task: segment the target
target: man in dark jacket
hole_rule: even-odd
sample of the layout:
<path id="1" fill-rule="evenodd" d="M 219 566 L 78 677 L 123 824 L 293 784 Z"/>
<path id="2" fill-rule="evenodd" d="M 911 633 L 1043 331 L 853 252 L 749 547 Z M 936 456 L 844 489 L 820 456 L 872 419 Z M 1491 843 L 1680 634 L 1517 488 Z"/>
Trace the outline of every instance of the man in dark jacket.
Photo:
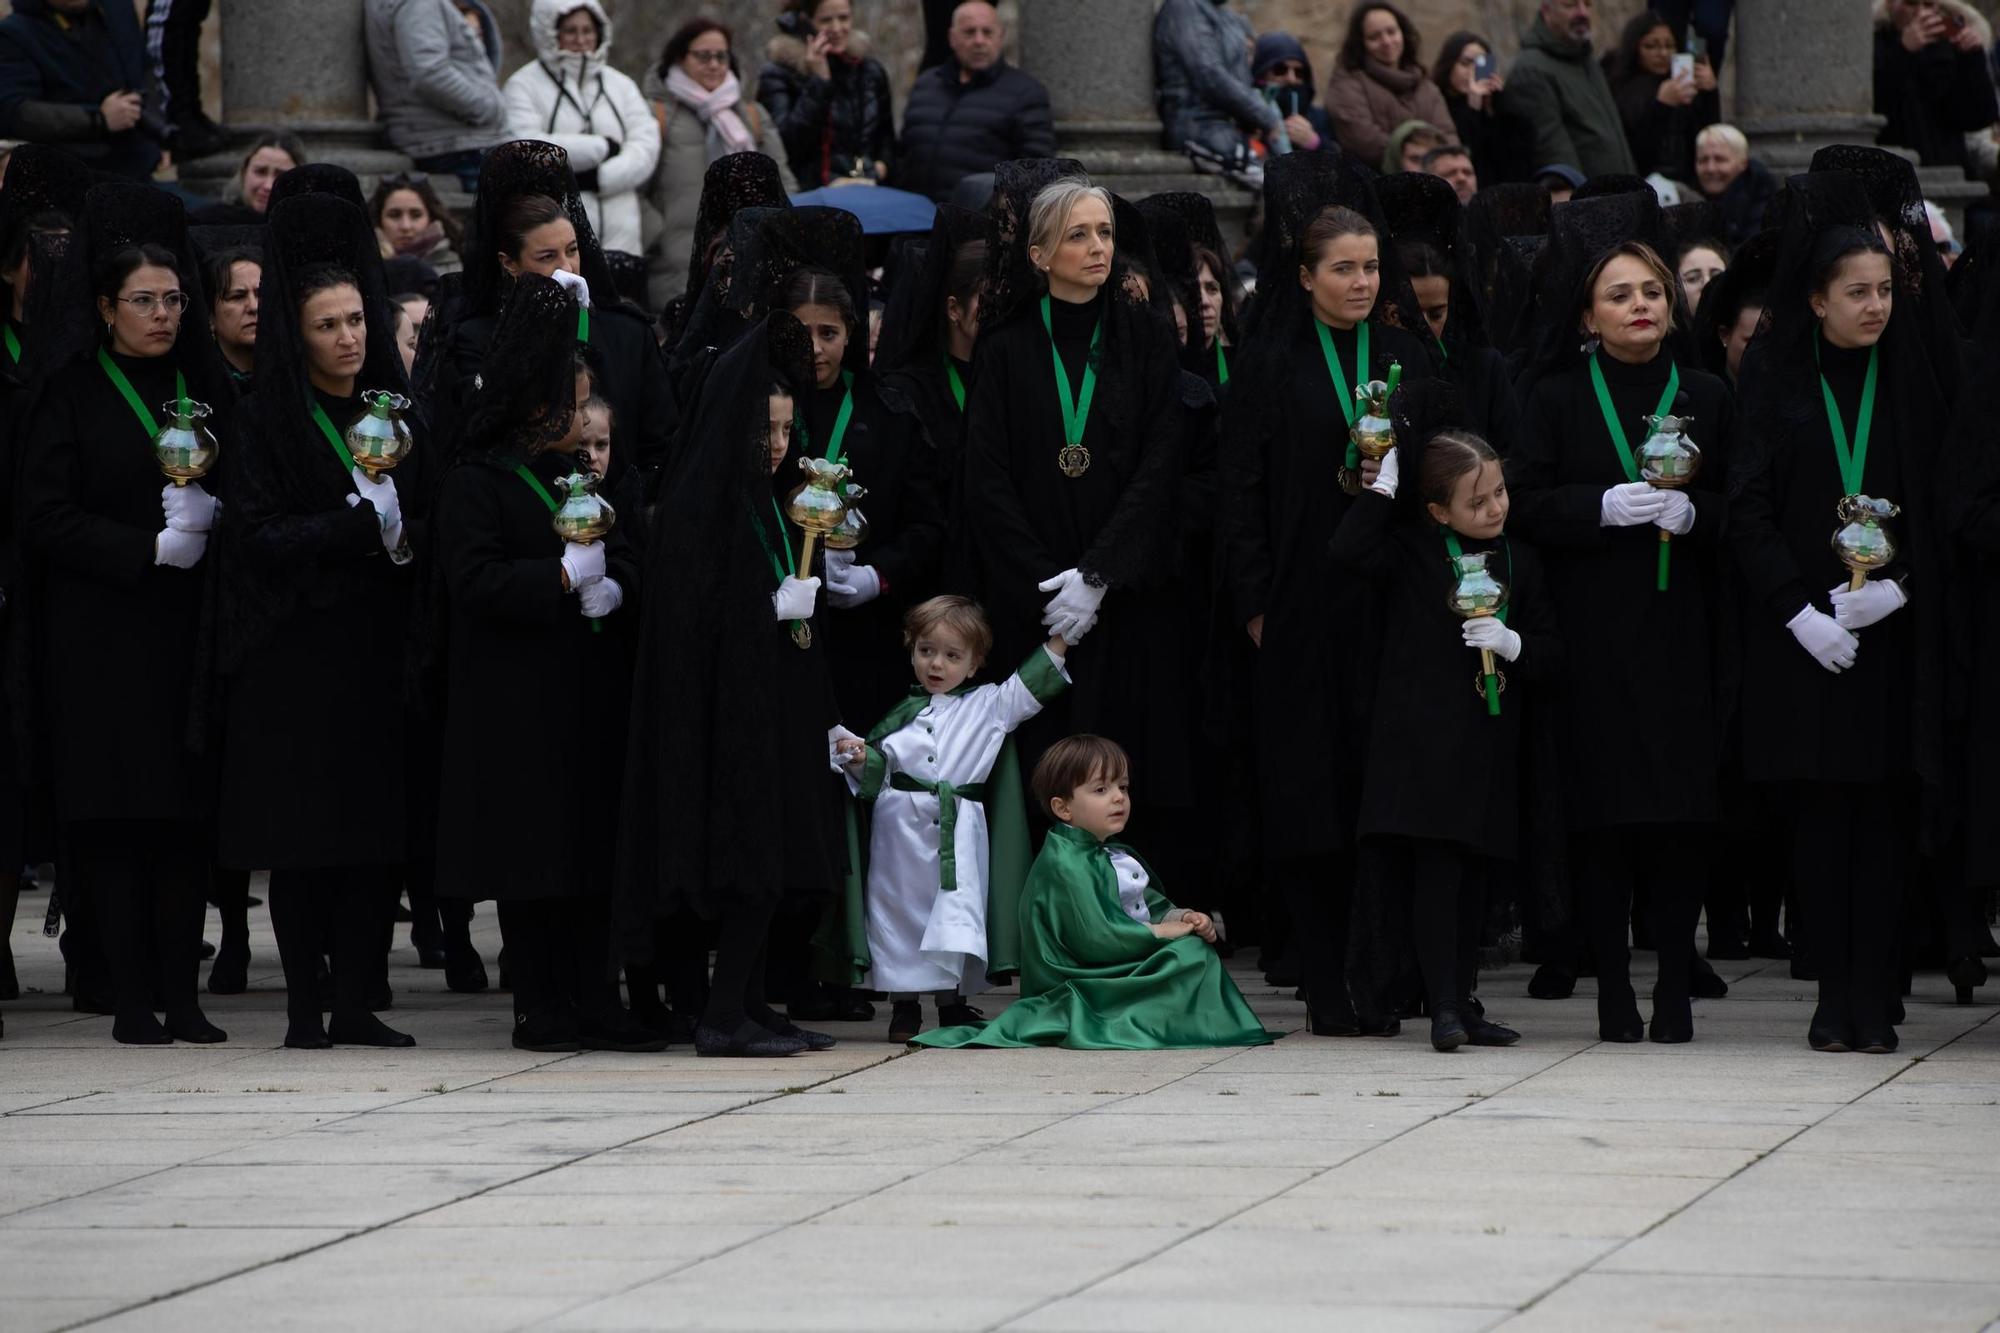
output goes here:
<path id="1" fill-rule="evenodd" d="M 1965 134 L 1985 129 L 2000 118 L 1993 80 L 1987 65 L 1985 45 L 1990 34 L 1986 22 L 1972 7 L 1950 0 L 1889 0 L 1878 8 L 1873 51 L 1874 111 L 1887 119 L 1877 142 L 1914 150 L 1924 166 L 1966 166 Z"/>
<path id="2" fill-rule="evenodd" d="M 1165 0 L 1154 19 L 1153 42 L 1157 102 L 1167 148 L 1188 152 L 1199 169 L 1218 170 L 1254 188 L 1262 186 L 1261 168 L 1249 160 L 1248 135 L 1259 132 L 1275 143 L 1283 118 L 1250 84 L 1247 58 L 1252 44 L 1249 21 L 1225 8 L 1226 0 Z"/>
<path id="3" fill-rule="evenodd" d="M 62 146 L 100 171 L 142 182 L 149 181 L 161 155 L 158 146 L 140 126 L 147 65 L 144 41 L 131 0 L 14 0 L 11 16 L 0 21 L 0 136 Z"/>
<path id="4" fill-rule="evenodd" d="M 1615 173 L 1634 174 L 1634 160 L 1624 134 L 1622 121 L 1603 69 L 1591 53 L 1594 0 L 1541 0 L 1537 18 L 1522 37 L 1522 50 L 1508 76 L 1507 95 L 1511 110 L 1534 125 L 1536 140 L 1533 158 L 1537 163 L 1568 163 L 1580 169 L 1586 178 Z"/>
<path id="5" fill-rule="evenodd" d="M 1312 66 L 1301 43 L 1289 32 L 1275 31 L 1258 36 L 1252 58 L 1252 78 L 1257 90 L 1283 114 L 1284 138 L 1265 142 L 1268 153 L 1338 148 L 1326 110 L 1314 104 L 1317 83 Z"/>
<path id="6" fill-rule="evenodd" d="M 906 106 L 896 185 L 945 203 L 964 177 L 992 171 L 997 161 L 1054 156 L 1056 144 L 1048 92 L 1038 80 L 1007 64 L 1002 56 L 1005 34 L 995 7 L 983 0 L 967 0 L 956 7 L 947 36 L 952 59 L 918 75 Z"/>

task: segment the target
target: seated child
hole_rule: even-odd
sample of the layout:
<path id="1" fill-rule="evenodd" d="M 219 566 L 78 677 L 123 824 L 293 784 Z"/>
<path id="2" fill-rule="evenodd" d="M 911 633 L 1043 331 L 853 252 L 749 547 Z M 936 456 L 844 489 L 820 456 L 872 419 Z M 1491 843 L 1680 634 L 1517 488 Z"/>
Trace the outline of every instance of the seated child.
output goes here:
<path id="1" fill-rule="evenodd" d="M 888 1039 L 905 1043 L 921 1029 L 919 994 L 933 993 L 942 1026 L 979 1021 L 961 997 L 965 982 L 982 983 L 987 971 L 1012 971 L 1011 948 L 997 956 L 988 939 L 989 901 L 1011 915 L 1026 866 L 1026 825 L 1009 735 L 1066 687 L 1063 639 L 1054 637 L 1005 682 L 977 687 L 970 685 L 992 644 L 992 631 L 980 606 L 963 596 L 939 596 L 915 606 L 904 617 L 904 643 L 919 684 L 863 741 L 851 736 L 836 743 L 836 758 L 855 795 L 873 804 L 865 896 L 865 956 L 848 959 L 857 982 L 890 995 L 893 1006 Z M 993 831 L 1012 836 L 1020 851 L 997 885 L 989 867 Z M 1013 804 L 1003 812 L 1000 798 L 1010 795 Z"/>
<path id="2" fill-rule="evenodd" d="M 1274 1040 L 1244 1000 L 1213 948 L 1216 926 L 1207 915 L 1173 906 L 1153 888 L 1151 872 L 1132 850 L 1110 839 L 1123 830 L 1130 814 L 1128 757 L 1116 742 L 1082 734 L 1058 741 L 1038 761 L 1032 783 L 1035 802 L 1056 820 L 1020 897 L 1021 997 L 984 1027 L 960 1026 L 916 1037 L 920 1046 L 1061 1046 L 1077 1049 L 1148 1049 L 1262 1045 Z"/>

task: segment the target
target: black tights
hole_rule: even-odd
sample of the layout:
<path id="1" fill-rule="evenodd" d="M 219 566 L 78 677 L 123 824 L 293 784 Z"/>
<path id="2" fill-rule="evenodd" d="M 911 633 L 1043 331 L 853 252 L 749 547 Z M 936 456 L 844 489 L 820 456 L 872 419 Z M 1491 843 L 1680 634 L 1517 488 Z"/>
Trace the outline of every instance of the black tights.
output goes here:
<path id="1" fill-rule="evenodd" d="M 1585 831 L 1571 834 L 1571 869 L 1579 917 L 1597 967 L 1599 1023 L 1629 1024 L 1637 1020 L 1637 1004 L 1629 973 L 1628 929 L 1635 892 L 1644 893 L 1659 968 L 1653 996 L 1656 1017 L 1665 1009 L 1678 1014 L 1688 1005 L 1690 971 L 1694 960 L 1694 935 L 1709 874 L 1713 828 L 1703 825 L 1647 825 Z"/>
<path id="2" fill-rule="evenodd" d="M 1355 866 L 1350 858 L 1329 855 L 1273 861 L 1266 874 L 1281 888 L 1290 916 L 1291 942 L 1300 960 L 1302 980 L 1307 993 L 1309 1013 L 1315 1027 L 1353 1027 L 1356 1005 L 1350 1000 L 1346 963 L 1351 880 Z"/>
<path id="3" fill-rule="evenodd" d="M 1406 898 L 1411 942 L 1423 982 L 1428 1010 L 1435 1017 L 1441 1006 L 1461 1004 L 1470 993 L 1476 979 L 1478 946 L 1485 912 L 1485 870 L 1483 860 L 1460 846 L 1429 840 L 1398 838 L 1371 838 L 1364 842 L 1360 854 L 1361 870 L 1384 903 Z"/>
<path id="4" fill-rule="evenodd" d="M 735 1035 L 745 1024 L 754 1022 L 770 1029 L 780 1022 L 765 1003 L 765 965 L 774 904 L 745 907 L 717 922 L 715 961 L 708 999 L 701 1019 L 704 1025 L 725 1034 Z"/>
<path id="5" fill-rule="evenodd" d="M 98 931 L 116 1010 L 114 1035 L 137 1039 L 155 1028 L 156 1000 L 171 1024 L 201 1016 L 196 994 L 209 852 L 203 832 L 196 826 L 168 821 L 106 821 L 70 824 L 66 831 L 67 872 L 90 902 L 90 916 Z"/>
<path id="6" fill-rule="evenodd" d="M 335 1024 L 372 1027 L 372 999 L 388 982 L 383 922 L 392 919 L 397 881 L 394 867 L 363 866 L 307 869 L 273 869 L 270 875 L 269 906 L 286 982 L 288 1015 L 292 1039 L 322 1033 L 318 981 L 319 959 L 331 952 L 335 987 L 333 1013 Z"/>
<path id="7" fill-rule="evenodd" d="M 612 974 L 608 899 L 595 896 L 531 901 L 502 901 L 497 904 L 499 921 L 507 947 L 516 1018 L 562 1027 L 609 1022 L 620 1008 Z"/>
<path id="8" fill-rule="evenodd" d="M 635 1017 L 658 1024 L 666 1013 L 659 994 L 663 984 L 674 1014 L 691 1021 L 705 1010 L 709 995 L 708 960 L 711 925 L 690 913 L 684 912 L 669 918 L 655 920 L 653 931 L 653 959 L 649 964 L 625 966 Z"/>
<path id="9" fill-rule="evenodd" d="M 1891 1004 L 1899 995 L 1898 935 L 1912 850 L 1905 831 L 1914 825 L 1913 805 L 1895 788 L 1877 784 L 1801 784 L 1795 806 L 1794 874 L 1810 928 L 1809 960 L 1818 972 L 1818 1005 L 1811 1028 L 1846 1038 L 1888 1032 Z"/>

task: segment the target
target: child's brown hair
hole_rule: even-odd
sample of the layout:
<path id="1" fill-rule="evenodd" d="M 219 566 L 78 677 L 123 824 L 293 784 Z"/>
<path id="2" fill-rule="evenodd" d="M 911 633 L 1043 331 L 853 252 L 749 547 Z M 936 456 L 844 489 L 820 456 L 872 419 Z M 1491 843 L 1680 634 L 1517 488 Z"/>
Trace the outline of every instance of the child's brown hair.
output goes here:
<path id="1" fill-rule="evenodd" d="M 917 640 L 941 625 L 963 640 L 973 655 L 983 661 L 991 649 L 993 636 L 989 621 L 978 603 L 969 598 L 956 595 L 940 595 L 914 606 L 905 615 L 903 625 L 903 643 L 906 651 L 914 649 Z"/>
<path id="2" fill-rule="evenodd" d="M 1045 752 L 1035 766 L 1031 780 L 1032 793 L 1042 812 L 1049 815 L 1053 799 L 1071 799 L 1075 791 L 1100 775 L 1110 782 L 1129 777 L 1130 769 L 1129 755 L 1115 741 L 1093 734 L 1079 734 L 1060 739 Z"/>

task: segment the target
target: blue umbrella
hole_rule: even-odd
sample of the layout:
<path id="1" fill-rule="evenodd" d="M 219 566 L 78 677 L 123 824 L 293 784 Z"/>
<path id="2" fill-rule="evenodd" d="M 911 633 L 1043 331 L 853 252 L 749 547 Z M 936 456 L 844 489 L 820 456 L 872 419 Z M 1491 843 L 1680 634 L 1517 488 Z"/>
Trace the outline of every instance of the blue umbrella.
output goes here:
<path id="1" fill-rule="evenodd" d="M 929 198 L 915 193 L 881 186 L 854 185 L 824 187 L 790 196 L 792 203 L 799 206 L 826 206 L 849 212 L 859 218 L 864 233 L 870 235 L 930 231 L 937 207 Z"/>

